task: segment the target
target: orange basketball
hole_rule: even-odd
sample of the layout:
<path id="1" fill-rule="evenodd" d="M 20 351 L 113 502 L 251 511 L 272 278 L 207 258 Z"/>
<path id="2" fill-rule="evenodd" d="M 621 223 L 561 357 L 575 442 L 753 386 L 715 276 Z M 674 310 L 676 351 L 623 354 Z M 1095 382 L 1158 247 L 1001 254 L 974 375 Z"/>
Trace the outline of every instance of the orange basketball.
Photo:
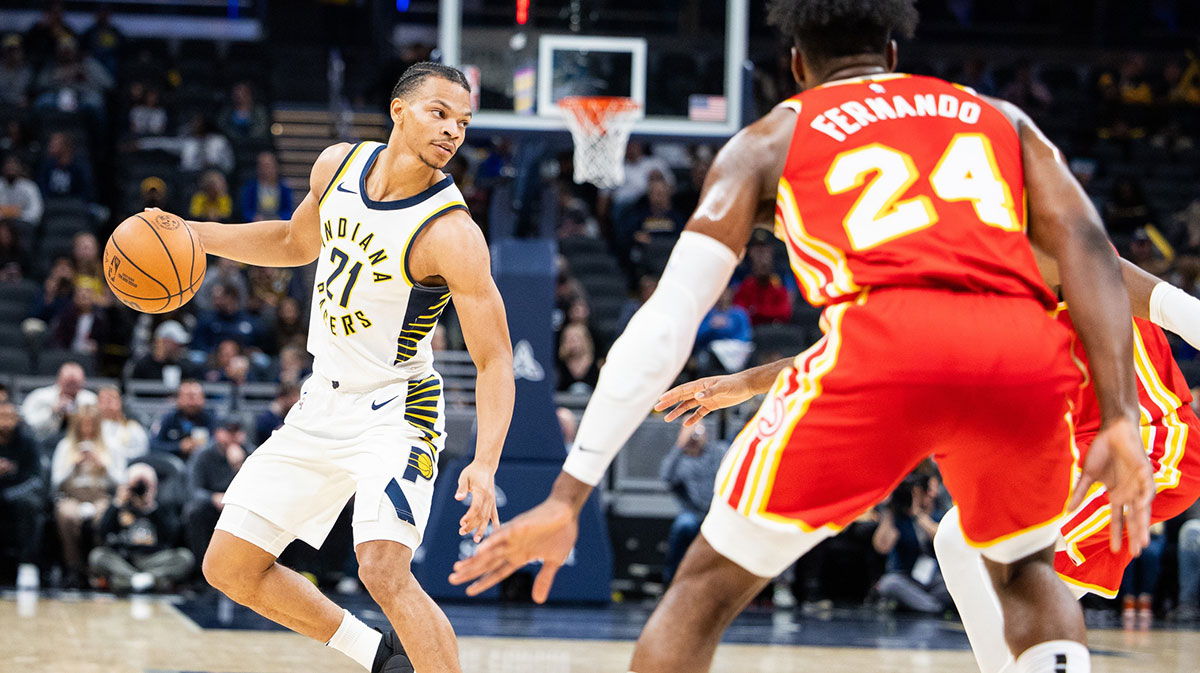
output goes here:
<path id="1" fill-rule="evenodd" d="M 163 211 L 146 211 L 127 218 L 116 228 L 107 243 L 103 259 L 106 280 L 116 297 L 129 307 L 144 313 L 163 313 L 177 309 L 190 300 L 200 286 L 206 272 L 206 256 L 199 238 L 179 216 Z"/>

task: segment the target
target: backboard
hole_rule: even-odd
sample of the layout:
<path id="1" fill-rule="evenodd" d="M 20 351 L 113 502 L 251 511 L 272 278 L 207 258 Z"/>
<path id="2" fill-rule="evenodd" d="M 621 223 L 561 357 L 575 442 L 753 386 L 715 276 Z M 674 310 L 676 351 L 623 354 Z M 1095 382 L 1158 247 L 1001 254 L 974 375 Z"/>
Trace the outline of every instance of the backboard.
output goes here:
<path id="1" fill-rule="evenodd" d="M 566 127 L 556 101 L 565 96 L 627 96 L 642 106 L 642 118 L 634 125 L 634 135 L 725 138 L 742 127 L 749 0 L 679 0 L 666 3 L 648 0 L 439 0 L 439 44 L 443 62 L 464 69 L 478 90 L 478 106 L 472 125 L 474 129 L 524 131 L 566 131 Z M 517 11 L 523 6 L 528 8 L 522 18 Z M 651 12 L 647 5 L 664 5 Z"/>

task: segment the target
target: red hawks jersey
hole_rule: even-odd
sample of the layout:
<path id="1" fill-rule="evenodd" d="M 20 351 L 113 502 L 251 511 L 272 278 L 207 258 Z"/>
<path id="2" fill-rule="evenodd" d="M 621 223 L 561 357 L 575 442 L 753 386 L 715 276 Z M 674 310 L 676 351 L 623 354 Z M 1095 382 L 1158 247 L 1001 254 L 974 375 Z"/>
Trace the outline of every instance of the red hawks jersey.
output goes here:
<path id="1" fill-rule="evenodd" d="M 997 109 L 969 89 L 934 78 L 896 74 L 832 82 L 804 92 L 781 104 L 797 111 L 796 126 L 778 190 L 775 233 L 787 243 L 791 264 L 809 303 L 819 305 L 851 298 L 867 287 L 925 287 L 966 292 L 1033 297 L 1050 309 L 1057 303 L 1041 279 L 1027 237 L 1020 138 L 1010 121 Z"/>
<path id="2" fill-rule="evenodd" d="M 1162 330 L 1150 322 L 1134 318 L 1134 353 L 1142 427 L 1158 424 L 1166 417 L 1173 416 L 1176 409 L 1191 403 L 1192 397 L 1189 387 L 1175 361 L 1166 337 Z M 1090 373 L 1080 387 L 1073 402 L 1075 429 L 1076 436 L 1089 436 L 1098 431 L 1101 422 L 1099 406 Z M 1073 324 L 1064 303 L 1060 308 L 1057 318 L 1071 330 L 1073 355 L 1083 368 L 1087 368 L 1087 359 L 1081 342 L 1076 336 Z"/>

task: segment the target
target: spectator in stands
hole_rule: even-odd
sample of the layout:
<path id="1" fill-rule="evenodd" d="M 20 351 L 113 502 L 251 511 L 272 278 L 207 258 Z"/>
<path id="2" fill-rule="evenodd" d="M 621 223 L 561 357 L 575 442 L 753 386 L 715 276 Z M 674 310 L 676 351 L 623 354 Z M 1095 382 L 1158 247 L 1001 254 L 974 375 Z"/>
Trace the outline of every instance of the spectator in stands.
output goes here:
<path id="1" fill-rule="evenodd" d="M 285 347 L 280 351 L 279 362 L 279 379 L 281 383 L 301 384 L 311 373 L 311 363 L 305 350 L 297 345 L 290 345 Z"/>
<path id="2" fill-rule="evenodd" d="M 35 82 L 35 88 L 39 93 L 35 100 L 35 107 L 65 111 L 86 110 L 101 124 L 105 121 L 105 93 L 114 86 L 114 79 L 102 65 L 93 58 L 82 53 L 74 37 L 61 37 L 57 43 L 54 60 L 43 67 Z"/>
<path id="3" fill-rule="evenodd" d="M 189 576 L 196 561 L 187 548 L 177 548 L 172 544 L 179 536 L 180 522 L 171 508 L 160 506 L 157 500 L 157 477 L 153 467 L 140 463 L 130 466 L 128 483 L 119 486 L 112 503 L 99 522 L 100 545 L 89 554 L 89 566 L 93 574 L 103 579 L 114 592 L 121 593 L 169 589 Z"/>
<path id="4" fill-rule="evenodd" d="M 785 323 L 790 320 L 792 313 L 792 298 L 782 279 L 775 271 L 774 248 L 771 242 L 771 234 L 764 229 L 756 229 L 746 251 L 750 261 L 750 273 L 739 285 L 733 299 L 734 303 L 746 310 L 753 325 Z"/>
<path id="5" fill-rule="evenodd" d="M 14 153 L 5 157 L 0 174 L 0 219 L 21 222 L 30 232 L 40 223 L 43 211 L 43 201 L 40 190 L 36 183 L 27 177 L 21 160 Z"/>
<path id="6" fill-rule="evenodd" d="M 182 141 L 180 169 L 184 171 L 200 171 L 211 168 L 216 169 L 224 173 L 231 173 L 234 167 L 234 155 L 229 140 L 219 132 L 210 119 L 202 113 L 196 113 L 189 124 L 187 134 Z"/>
<path id="7" fill-rule="evenodd" d="M 47 323 L 73 300 L 75 270 L 70 258 L 63 256 L 55 258 L 46 279 L 43 284 L 43 291 L 33 307 L 32 317 L 41 323 L 36 331 L 44 332 Z"/>
<path id="8" fill-rule="evenodd" d="M 140 184 L 141 206 L 142 209 L 158 208 L 168 210 L 169 191 L 164 180 L 157 176 L 150 176 L 143 179 Z"/>
<path id="9" fill-rule="evenodd" d="M 8 34 L 0 38 L 0 106 L 22 108 L 28 106 L 28 96 L 33 77 L 32 70 L 25 60 L 21 37 L 16 34 Z"/>
<path id="10" fill-rule="evenodd" d="M 223 339 L 232 339 L 242 346 L 249 346 L 256 342 L 257 328 L 253 321 L 240 304 L 237 288 L 233 285 L 225 284 L 217 287 L 213 295 L 214 310 L 201 316 L 194 331 L 192 348 L 206 353 L 211 352 Z"/>
<path id="11" fill-rule="evenodd" d="M 1023 60 L 1017 63 L 1013 79 L 1000 91 L 1000 97 L 1011 102 L 1028 111 L 1035 112 L 1046 111 L 1053 103 L 1053 95 L 1050 90 L 1036 75 L 1030 62 Z"/>
<path id="12" fill-rule="evenodd" d="M 7 385 L 1 382 L 0 383 L 0 404 L 7 403 L 11 401 L 11 394 L 9 389 Z"/>
<path id="13" fill-rule="evenodd" d="M 28 432 L 20 423 L 20 417 L 15 406 L 6 399 L 0 402 L 0 548 L 15 548 L 17 552 L 18 571 L 17 586 L 21 589 L 36 589 L 40 582 L 37 565 L 44 519 L 44 485 L 42 468 L 38 450 Z"/>
<path id="14" fill-rule="evenodd" d="M 1162 569 L 1162 561 L 1166 543 L 1165 528 L 1164 524 L 1160 522 L 1151 527 L 1150 544 L 1142 550 L 1141 555 L 1133 560 L 1126 566 L 1121 586 L 1122 600 L 1122 619 L 1124 627 L 1128 629 L 1136 627 L 1140 630 L 1149 630 L 1153 620 L 1153 601 Z"/>
<path id="15" fill-rule="evenodd" d="M 85 522 L 90 522 L 94 531 L 108 506 L 110 495 L 115 485 L 123 482 L 127 466 L 123 458 L 110 452 L 104 441 L 100 428 L 100 417 L 96 406 L 80 406 L 71 417 L 67 434 L 59 443 L 54 452 L 51 467 L 51 485 L 55 498 L 55 514 L 70 586 L 81 586 L 84 573 L 84 548 L 90 546 L 83 538 Z"/>
<path id="16" fill-rule="evenodd" d="M 996 96 L 996 85 L 985 61 L 980 58 L 969 58 L 964 62 L 962 70 L 956 80 L 960 84 L 970 87 L 980 94 L 991 96 Z"/>
<path id="17" fill-rule="evenodd" d="M 669 585 L 685 552 L 700 531 L 701 523 L 711 504 L 716 476 L 725 452 L 725 447 L 709 439 L 707 428 L 703 422 L 692 426 L 681 426 L 675 445 L 661 463 L 659 473 L 661 480 L 665 482 L 676 497 L 681 510 L 672 523 L 668 539 L 668 547 L 663 572 L 664 583 Z"/>
<path id="18" fill-rule="evenodd" d="M 268 326 L 274 323 L 274 314 L 281 302 L 289 296 L 294 272 L 289 268 L 252 266 L 247 269 L 249 288 L 249 296 L 246 309 L 262 324 Z M 265 348 L 270 348 L 272 344 L 264 344 Z"/>
<path id="19" fill-rule="evenodd" d="M 229 104 L 222 109 L 218 117 L 218 127 L 231 141 L 236 142 L 244 140 L 264 140 L 268 138 L 270 122 L 266 107 L 256 102 L 250 85 L 246 82 L 240 82 L 232 86 Z"/>
<path id="20" fill-rule="evenodd" d="M 1153 87 L 1146 73 L 1146 59 L 1144 55 L 1135 53 L 1128 56 L 1119 68 L 1117 83 L 1121 99 L 1125 104 L 1148 105 L 1153 103 L 1155 98 Z"/>
<path id="21" fill-rule="evenodd" d="M 190 218 L 206 221 L 227 222 L 232 218 L 233 204 L 225 177 L 219 170 L 209 170 L 204 172 L 200 179 L 199 185 L 200 189 L 192 194 L 189 209 Z"/>
<path id="22" fill-rule="evenodd" d="M 280 385 L 276 396 L 267 409 L 260 413 L 255 420 L 255 440 L 260 446 L 277 429 L 282 426 L 287 414 L 300 397 L 300 386 L 294 383 L 285 383 Z"/>
<path id="23" fill-rule="evenodd" d="M 673 185 L 656 172 L 651 174 L 648 180 L 645 202 L 628 209 L 618 232 L 618 243 L 624 248 L 630 259 L 636 263 L 643 263 L 644 249 L 655 241 L 671 241 L 678 237 L 686 222 L 686 218 L 672 207 Z"/>
<path id="24" fill-rule="evenodd" d="M 25 398 L 21 407 L 21 415 L 38 441 L 49 439 L 64 429 L 67 419 L 80 408 L 97 405 L 98 399 L 95 393 L 85 389 L 86 377 L 83 368 L 75 362 L 66 362 L 59 369 L 55 384 L 31 391 Z"/>
<path id="25" fill-rule="evenodd" d="M 236 292 L 238 304 L 243 306 L 248 302 L 249 292 L 247 277 L 243 266 L 238 262 L 224 258 L 216 258 L 216 264 L 210 263 L 200 288 L 192 302 L 197 315 L 213 310 L 215 306 L 215 296 L 221 286 L 232 286 Z"/>
<path id="26" fill-rule="evenodd" d="M 178 321 L 168 320 L 160 324 L 154 330 L 151 351 L 137 361 L 132 368 L 132 377 L 136 379 L 154 380 L 161 381 L 171 388 L 178 386 L 181 380 L 195 378 L 198 374 L 186 355 L 184 347 L 189 341 L 186 329 Z"/>
<path id="27" fill-rule="evenodd" d="M 47 145 L 46 156 L 38 172 L 37 181 L 44 197 L 72 197 L 90 201 L 94 198 L 94 184 L 91 168 L 76 155 L 72 136 L 65 132 L 55 132 L 50 135 Z"/>
<path id="28" fill-rule="evenodd" d="M 63 18 L 63 3 L 59 0 L 54 0 L 47 5 L 45 13 L 26 33 L 25 40 L 30 58 L 36 64 L 40 64 L 51 56 L 59 40 L 64 37 L 74 37 L 74 32 L 66 24 Z"/>
<path id="29" fill-rule="evenodd" d="M 199 451 L 188 462 L 188 484 L 190 499 L 184 510 L 186 538 L 195 558 L 203 558 L 223 506 L 224 494 L 249 452 L 244 431 L 236 418 L 227 418 L 218 424 L 213 436 L 213 442 Z"/>
<path id="30" fill-rule="evenodd" d="M 1104 220 L 1110 234 L 1116 239 L 1119 247 L 1123 236 L 1126 240 L 1138 229 L 1155 221 L 1155 215 L 1144 193 L 1141 183 L 1132 177 L 1122 177 L 1114 182 L 1104 208 Z"/>
<path id="31" fill-rule="evenodd" d="M 940 614 L 951 607 L 952 601 L 939 572 L 931 544 L 939 525 L 932 517 L 933 504 L 940 486 L 935 478 L 927 475 L 913 475 L 905 479 L 892 495 L 880 516 L 880 521 L 872 540 L 875 551 L 888 557 L 887 571 L 876 586 L 875 591 L 882 599 L 896 602 L 907 609 L 930 614 Z"/>
<path id="32" fill-rule="evenodd" d="M 726 288 L 712 309 L 707 313 L 700 326 L 696 340 L 696 349 L 704 349 L 715 341 L 732 340 L 750 343 L 752 339 L 752 330 L 749 316 L 743 308 L 733 303 L 733 288 Z"/>
<path id="33" fill-rule="evenodd" d="M 295 298 L 288 296 L 281 299 L 275 313 L 275 319 L 273 332 L 274 340 L 274 348 L 267 351 L 273 355 L 290 345 L 305 346 L 307 334 L 307 323 L 303 318 L 299 303 Z"/>
<path id="34" fill-rule="evenodd" d="M 564 444 L 564 452 L 568 451 L 573 444 L 578 431 L 578 421 L 574 412 L 568 408 L 560 405 L 556 410 L 556 416 L 563 436 Z"/>
<path id="35" fill-rule="evenodd" d="M 28 274 L 28 268 L 29 258 L 17 229 L 12 221 L 0 219 L 0 283 L 6 283 L 18 282 Z"/>
<path id="36" fill-rule="evenodd" d="M 114 455 L 124 456 L 126 463 L 143 456 L 149 451 L 149 439 L 146 429 L 137 421 L 126 417 L 119 389 L 113 385 L 105 385 L 98 392 L 98 410 L 100 415 L 101 431 L 105 444 Z"/>
<path id="37" fill-rule="evenodd" d="M 673 191 L 675 184 L 674 175 L 666 161 L 652 155 L 648 146 L 635 138 L 627 143 L 624 167 L 624 182 L 611 193 L 612 206 L 611 211 L 612 220 L 617 221 L 623 218 L 627 210 L 648 192 L 651 174 L 659 174 Z"/>
<path id="38" fill-rule="evenodd" d="M 1180 528 L 1178 542 L 1179 605 L 1176 617 L 1177 622 L 1194 624 L 1200 621 L 1200 505 L 1194 505 L 1184 516 L 1190 517 Z"/>
<path id="39" fill-rule="evenodd" d="M 599 368 L 597 364 L 594 343 L 586 324 L 582 322 L 571 322 L 563 329 L 557 354 L 558 390 L 574 393 L 590 393 L 594 388 L 598 378 Z"/>
<path id="40" fill-rule="evenodd" d="M 658 282 L 658 276 L 652 273 L 642 273 L 638 279 L 636 296 L 626 300 L 621 309 L 615 333 L 620 334 L 624 332 L 625 328 L 634 315 L 648 300 L 657 288 Z"/>
<path id="41" fill-rule="evenodd" d="M 215 423 L 215 418 L 212 412 L 207 409 L 204 389 L 197 380 L 184 380 L 179 386 L 176 396 L 176 408 L 165 415 L 152 427 L 150 448 L 152 452 L 164 452 L 172 454 L 186 461 L 192 455 L 207 444 Z"/>
<path id="42" fill-rule="evenodd" d="M 124 35 L 111 23 L 112 13 L 110 7 L 102 4 L 97 8 L 93 25 L 81 36 L 81 43 L 84 49 L 103 66 L 112 77 L 116 77 L 121 50 L 125 40 Z"/>
<path id="43" fill-rule="evenodd" d="M 1169 270 L 1174 259 L 1174 253 L 1172 248 L 1153 226 L 1148 225 L 1135 231 L 1129 244 L 1128 259 L 1136 265 L 1149 273 L 1159 276 L 1165 275 Z"/>
<path id="44" fill-rule="evenodd" d="M 85 231 L 76 233 L 73 237 L 71 253 L 74 270 L 73 284 L 77 287 L 85 287 L 98 292 L 106 285 L 103 277 L 102 260 L 98 240 L 93 233 Z"/>
<path id="45" fill-rule="evenodd" d="M 1184 65 L 1177 60 L 1169 61 L 1164 68 L 1163 75 L 1164 93 L 1165 103 L 1188 106 L 1200 106 L 1200 62 L 1194 54 L 1189 53 L 1188 64 Z"/>
<path id="46" fill-rule="evenodd" d="M 133 100 L 133 104 L 128 113 L 128 129 L 134 136 L 163 136 L 167 133 L 168 115 L 160 100 L 160 93 L 156 87 L 145 87 L 143 92 Z"/>
<path id="47" fill-rule="evenodd" d="M 693 145 L 689 151 L 689 181 L 676 192 L 673 199 L 673 208 L 687 220 L 694 212 L 698 203 L 701 190 L 714 157 L 714 149 L 707 145 Z"/>
<path id="48" fill-rule="evenodd" d="M 72 351 L 79 354 L 98 355 L 100 343 L 105 343 L 109 338 L 107 321 L 103 311 L 97 304 L 97 291 L 86 285 L 77 285 L 74 291 L 73 302 L 58 314 L 51 322 L 49 344 L 52 348 Z"/>
<path id="49" fill-rule="evenodd" d="M 24 166 L 29 167 L 34 165 L 36 158 L 40 156 L 41 146 L 37 139 L 30 134 L 27 124 L 19 118 L 11 118 L 4 122 L 4 132 L 0 139 L 0 153 L 10 154 L 19 158 Z"/>
<path id="50" fill-rule="evenodd" d="M 240 201 L 241 215 L 244 220 L 253 221 L 290 218 L 295 206 L 292 192 L 289 187 L 280 180 L 278 163 L 273 152 L 262 152 L 257 155 L 256 166 L 256 177 L 242 188 Z"/>

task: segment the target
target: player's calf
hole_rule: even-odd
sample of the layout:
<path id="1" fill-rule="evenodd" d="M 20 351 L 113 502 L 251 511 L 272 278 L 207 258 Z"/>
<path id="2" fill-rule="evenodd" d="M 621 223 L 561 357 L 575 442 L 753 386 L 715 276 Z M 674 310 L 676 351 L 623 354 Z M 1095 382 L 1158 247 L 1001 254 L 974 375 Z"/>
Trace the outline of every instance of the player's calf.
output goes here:
<path id="1" fill-rule="evenodd" d="M 1086 635 L 1080 607 L 1053 569 L 1053 546 L 1011 563 L 998 563 L 984 558 L 1003 611 L 1005 639 L 1016 658 L 1016 672 L 1021 673 L 1090 673 L 1090 657 L 1085 643 Z"/>

